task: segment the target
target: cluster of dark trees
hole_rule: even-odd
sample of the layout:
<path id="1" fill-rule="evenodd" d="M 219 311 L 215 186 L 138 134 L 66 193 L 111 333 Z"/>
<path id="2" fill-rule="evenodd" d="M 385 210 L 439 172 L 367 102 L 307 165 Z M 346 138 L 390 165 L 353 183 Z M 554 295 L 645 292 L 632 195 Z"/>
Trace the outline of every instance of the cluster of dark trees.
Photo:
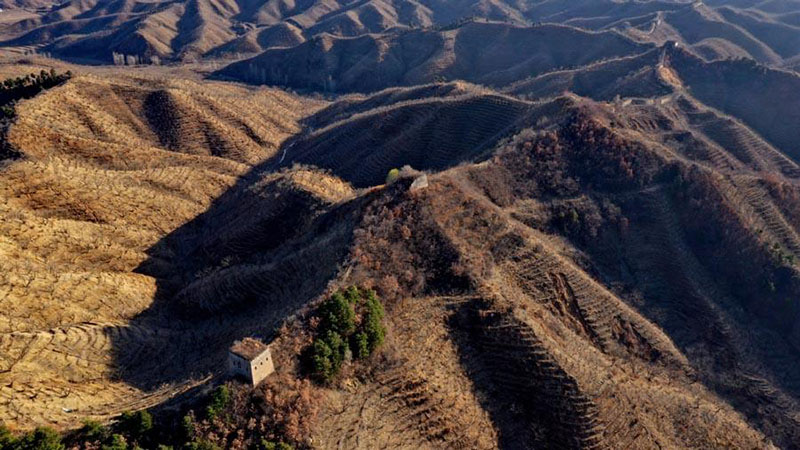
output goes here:
<path id="1" fill-rule="evenodd" d="M 43 90 L 57 86 L 72 77 L 70 70 L 60 75 L 52 68 L 50 71 L 43 70 L 38 74 L 30 74 L 23 77 L 9 78 L 0 83 L 0 160 L 17 158 L 21 156 L 18 150 L 8 142 L 7 135 L 8 127 L 16 114 L 14 106 L 17 101 L 34 96 Z"/>
<path id="2" fill-rule="evenodd" d="M 126 450 L 130 448 L 140 448 L 152 443 L 150 437 L 153 427 L 153 417 L 146 411 L 124 412 L 118 422 L 111 428 L 94 421 L 86 421 L 83 427 L 77 431 L 65 436 L 50 428 L 42 427 L 21 435 L 14 435 L 6 427 L 0 427 L 0 450 L 63 450 L 67 448 L 95 448 L 105 450 Z"/>
<path id="3" fill-rule="evenodd" d="M 343 290 L 337 291 L 320 305 L 317 312 L 319 322 L 316 331 L 316 336 L 310 350 L 311 369 L 314 377 L 323 382 L 330 382 L 339 372 L 344 361 L 349 358 L 366 359 L 384 342 L 386 330 L 381 321 L 384 315 L 384 310 L 374 291 L 370 289 L 359 289 L 355 285 Z"/>
<path id="4" fill-rule="evenodd" d="M 222 384 L 206 400 L 205 416 L 198 418 L 191 413 L 185 416 L 177 423 L 169 423 L 157 424 L 151 414 L 145 410 L 134 412 L 124 412 L 117 421 L 107 426 L 95 421 L 86 421 L 81 429 L 63 434 L 44 426 L 20 435 L 13 434 L 7 428 L 0 426 L 0 450 L 60 450 L 71 449 L 94 450 L 133 450 L 146 449 L 169 450 L 175 449 L 190 450 L 220 450 L 221 447 L 205 437 L 203 431 L 206 422 L 213 421 L 225 422 L 234 420 L 226 416 L 234 412 L 233 406 L 234 400 L 231 388 Z M 281 441 L 276 441 L 262 438 L 245 445 L 232 446 L 239 448 L 250 448 L 256 450 L 292 450 L 293 446 Z"/>
<path id="5" fill-rule="evenodd" d="M 46 427 L 41 427 L 20 436 L 13 435 L 7 428 L 0 426 L 0 449 L 7 450 L 63 450 L 65 447 L 61 437 L 56 431 Z"/>
<path id="6" fill-rule="evenodd" d="M 0 101 L 2 116 L 5 118 L 14 117 L 13 103 L 19 100 L 32 97 L 44 90 L 49 89 L 58 85 L 69 79 L 72 75 L 71 71 L 59 74 L 53 68 L 49 71 L 41 70 L 39 74 L 32 73 L 23 77 L 9 78 L 3 81 L 0 85 Z"/>

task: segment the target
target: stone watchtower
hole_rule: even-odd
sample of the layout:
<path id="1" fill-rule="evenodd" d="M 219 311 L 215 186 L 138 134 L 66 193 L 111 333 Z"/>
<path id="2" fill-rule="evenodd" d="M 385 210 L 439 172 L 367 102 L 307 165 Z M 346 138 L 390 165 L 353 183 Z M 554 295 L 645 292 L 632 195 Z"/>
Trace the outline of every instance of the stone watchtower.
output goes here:
<path id="1" fill-rule="evenodd" d="M 274 372 L 274 366 L 269 347 L 261 341 L 248 337 L 234 343 L 229 349 L 228 368 L 229 375 L 242 377 L 254 386 L 258 384 L 269 375 Z"/>

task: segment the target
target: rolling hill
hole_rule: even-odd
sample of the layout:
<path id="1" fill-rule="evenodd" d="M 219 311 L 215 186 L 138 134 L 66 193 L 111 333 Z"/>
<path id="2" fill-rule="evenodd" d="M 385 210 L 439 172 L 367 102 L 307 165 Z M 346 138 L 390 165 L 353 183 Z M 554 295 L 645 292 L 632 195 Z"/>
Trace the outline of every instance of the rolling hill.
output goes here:
<path id="1" fill-rule="evenodd" d="M 0 448 L 10 434 L 48 425 L 78 448 L 103 448 L 123 428 L 122 411 L 151 410 L 169 444 L 250 450 L 286 441 L 296 448 L 561 448 L 568 449 L 733 448 L 795 448 L 800 446 L 800 141 L 800 4 L 796 1 L 653 0 L 413 1 L 68 0 L 61 3 L 4 3 L 13 13 L 0 21 L 0 128 Z M 371 356 L 327 348 L 343 364 L 340 374 L 323 381 L 314 375 L 316 340 L 325 319 L 319 305 L 350 285 L 374 290 L 385 311 L 383 343 Z M 278 372 L 254 388 L 226 376 L 227 350 L 234 341 L 250 335 L 270 343 Z M 89 419 L 112 425 L 103 440 L 82 442 Z M 209 409 L 205 397 L 222 385 L 228 399 Z M 341 339 L 339 350 L 359 343 L 355 335 Z M 127 433 L 128 444 L 154 448 Z M 367 322 L 365 313 L 353 305 L 357 323 Z"/>
<path id="2" fill-rule="evenodd" d="M 2 163 L 2 305 L 2 380 L 0 412 L 3 421 L 23 425 L 50 420 L 66 424 L 76 419 L 61 409 L 81 411 L 84 416 L 104 416 L 126 408 L 151 405 L 192 384 L 161 385 L 146 393 L 121 381 L 114 370 L 115 340 L 152 336 L 126 324 L 153 303 L 158 284 L 154 278 L 136 272 L 136 268 L 149 258 L 147 251 L 168 232 L 199 214 L 253 164 L 273 156 L 282 140 L 297 130 L 298 113 L 306 103 L 280 92 L 264 91 L 246 96 L 253 114 L 240 114 L 244 90 L 220 85 L 210 97 L 205 86 L 186 81 L 161 82 L 157 80 L 123 77 L 106 78 L 86 74 L 18 106 L 18 118 L 7 137 L 23 157 Z"/>
<path id="3" fill-rule="evenodd" d="M 267 88 L 256 90 L 225 83 L 124 75 L 121 69 L 86 73 L 20 104 L 7 138 L 23 156 L 3 165 L 4 280 L 0 415 L 18 427 L 47 424 L 69 428 L 85 417 L 106 420 L 122 411 L 169 404 L 222 377 L 229 342 L 247 335 L 271 336 L 279 374 L 264 388 L 292 394 L 303 377 L 301 350 L 308 339 L 312 307 L 336 287 L 354 284 L 376 288 L 387 310 L 385 349 L 331 386 L 313 386 L 316 412 L 303 439 L 323 448 L 393 446 L 527 448 L 558 441 L 566 447 L 787 447 L 798 441 L 798 306 L 788 299 L 799 289 L 800 225 L 796 164 L 741 121 L 704 103 L 669 77 L 660 82 L 672 92 L 648 101 L 594 100 L 569 93 L 532 102 L 462 82 L 391 88 L 371 95 L 351 95 L 332 102 L 312 101 Z M 412 191 L 408 187 L 419 172 L 406 170 L 396 183 L 382 184 L 388 170 L 405 164 L 428 171 L 429 187 Z M 207 435 L 220 446 L 234 446 L 232 434 Z M 241 388 L 244 397 L 262 393 Z"/>
<path id="4" fill-rule="evenodd" d="M 95 0 L 70 0 L 59 4 L 40 3 L 24 6 L 30 12 L 0 24 L 0 34 L 6 47 L 33 49 L 71 60 L 106 64 L 114 62 L 114 53 L 129 56 L 138 63 L 170 61 L 193 61 L 204 58 L 242 59 L 262 52 L 299 46 L 308 41 L 361 37 L 363 47 L 375 38 L 370 35 L 413 31 L 423 35 L 446 31 L 472 19 L 503 23 L 511 27 L 527 27 L 544 24 L 569 26 L 595 32 L 615 32 L 623 34 L 638 42 L 660 45 L 669 40 L 682 43 L 708 59 L 748 57 L 765 64 L 794 68 L 800 52 L 795 44 L 800 26 L 797 3 L 788 2 L 779 7 L 769 2 L 708 2 L 664 1 L 620 2 L 609 0 L 507 2 L 497 1 L 476 1 L 454 2 L 427 1 L 422 3 L 376 0 L 352 3 L 325 0 L 297 3 L 274 0 L 258 3 L 229 0 L 221 1 L 195 0 L 140 2 L 125 0 L 102 2 Z M 557 63 L 564 66 L 579 66 L 580 58 Z M 271 76 L 250 80 L 276 82 Z M 294 58 L 314 56 L 305 53 Z"/>
<path id="5" fill-rule="evenodd" d="M 437 80 L 463 80 L 490 85 L 503 85 L 520 78 L 567 66 L 576 66 L 647 50 L 647 46 L 637 44 L 614 32 L 591 33 L 567 26 L 551 25 L 520 27 L 497 23 L 472 22 L 444 31 L 407 31 L 382 35 L 369 35 L 353 38 L 337 38 L 327 35 L 292 48 L 269 50 L 254 58 L 232 64 L 217 73 L 218 77 L 262 84 L 276 84 L 312 90 L 343 92 L 369 92 L 392 86 L 428 83 Z"/>

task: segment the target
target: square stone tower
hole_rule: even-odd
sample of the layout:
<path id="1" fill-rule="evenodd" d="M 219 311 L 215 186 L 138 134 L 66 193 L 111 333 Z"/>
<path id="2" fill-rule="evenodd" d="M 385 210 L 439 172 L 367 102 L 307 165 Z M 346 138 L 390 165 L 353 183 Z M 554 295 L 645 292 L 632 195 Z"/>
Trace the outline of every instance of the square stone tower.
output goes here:
<path id="1" fill-rule="evenodd" d="M 248 337 L 234 343 L 229 349 L 228 368 L 228 372 L 233 376 L 238 376 L 242 377 L 255 386 L 274 371 L 274 366 L 269 347 L 262 342 L 256 339 Z"/>

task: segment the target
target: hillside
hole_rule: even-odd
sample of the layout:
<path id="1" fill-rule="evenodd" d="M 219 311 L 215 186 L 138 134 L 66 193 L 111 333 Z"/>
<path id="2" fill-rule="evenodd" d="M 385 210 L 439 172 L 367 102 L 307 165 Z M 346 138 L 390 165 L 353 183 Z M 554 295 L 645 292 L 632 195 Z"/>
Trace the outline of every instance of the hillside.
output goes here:
<path id="1" fill-rule="evenodd" d="M 677 113 L 688 117 L 679 119 L 696 133 L 702 134 L 747 164 L 755 161 L 763 170 L 778 170 L 795 177 L 794 169 L 786 165 L 787 158 L 798 161 L 795 143 L 800 137 L 793 125 L 800 101 L 796 92 L 800 78 L 796 72 L 769 68 L 747 59 L 731 61 L 705 61 L 679 45 L 668 43 L 661 47 L 636 56 L 598 63 L 576 69 L 552 72 L 516 82 L 503 89 L 506 93 L 529 99 L 547 98 L 568 91 L 598 100 L 613 101 L 622 107 L 632 104 L 664 105 L 668 110 L 678 97 L 692 98 L 690 110 Z M 673 121 L 675 112 L 667 113 Z M 748 131 L 732 130 L 750 127 Z"/>
<path id="2" fill-rule="evenodd" d="M 502 89 L 512 95 L 530 98 L 547 98 L 567 91 L 599 100 L 611 100 L 618 96 L 622 98 L 649 98 L 662 96 L 672 93 L 673 89 L 668 83 L 664 83 L 658 75 L 657 67 L 664 49 L 654 48 L 639 54 L 595 63 L 572 69 L 552 71 L 538 76 L 534 76 L 517 81 Z"/>
<path id="3" fill-rule="evenodd" d="M 12 10 L 28 10 L 45 9 L 53 6 L 55 3 L 51 0 L 5 0 L 0 2 L 0 6 L 4 9 Z"/>
<path id="4" fill-rule="evenodd" d="M 279 402 L 270 392 L 301 396 L 313 411 L 291 435 L 295 445 L 325 448 L 428 447 L 530 448 L 557 441 L 570 448 L 627 448 L 790 447 L 799 440 L 797 305 L 790 301 L 800 287 L 796 262 L 800 256 L 800 194 L 792 178 L 800 169 L 746 125 L 674 86 L 668 101 L 600 102 L 570 94 L 536 102 L 514 98 L 463 82 L 390 89 L 370 95 L 351 95 L 331 103 L 307 100 L 274 90 L 101 71 L 80 75 L 19 105 L 7 138 L 23 156 L 3 165 L 4 284 L 0 418 L 20 428 L 46 424 L 69 429 L 86 417 L 105 420 L 127 409 L 166 407 L 223 378 L 225 351 L 233 340 L 250 335 L 272 339 L 279 373 L 256 391 L 241 388 L 236 401 Z M 331 386 L 306 385 L 301 354 L 309 339 L 314 305 L 336 288 L 353 284 L 376 288 L 386 310 L 387 342 L 374 358 L 351 366 Z M 415 172 L 407 170 L 394 184 L 382 185 L 388 169 L 406 164 L 429 171 L 427 189 L 409 191 Z M 243 427 L 239 438 L 222 431 L 204 435 L 221 446 L 237 448 L 257 436 Z"/>
<path id="5" fill-rule="evenodd" d="M 542 109 L 549 120 L 536 120 L 538 131 L 513 131 L 516 137 L 498 146 L 484 163 L 462 165 L 434 177 L 431 187 L 417 193 L 407 193 L 408 180 L 365 195 L 372 205 L 353 234 L 354 240 L 340 283 L 374 283 L 388 305 L 391 338 L 385 360 L 354 390 L 328 392 L 332 399 L 320 412 L 320 430 L 312 434 L 322 447 L 396 444 L 403 446 L 455 446 L 480 441 L 484 447 L 535 447 L 537 442 L 573 442 L 575 447 L 643 448 L 654 442 L 664 446 L 701 448 L 709 445 L 758 446 L 761 432 L 783 447 L 797 441 L 794 375 L 789 374 L 798 355 L 793 339 L 797 308 L 778 299 L 797 288 L 795 260 L 797 227 L 777 193 L 794 191 L 791 182 L 760 178 L 723 150 L 729 166 L 698 153 L 705 141 L 667 140 L 658 136 L 692 134 L 659 117 L 659 107 L 646 105 L 622 109 L 568 97 Z M 718 401 L 734 406 L 737 412 L 690 416 L 678 405 L 695 404 L 700 411 Z M 356 183 L 364 178 L 343 166 L 331 170 Z M 425 423 L 408 422 L 410 404 L 416 413 L 429 418 Z M 689 116 L 691 99 L 675 101 Z M 560 388 L 537 390 L 531 379 Z M 491 123 L 491 116 L 475 115 L 474 123 Z M 626 383 L 623 373 L 638 374 L 649 372 Z M 287 159 L 307 154 L 291 147 Z M 601 367 L 615 367 L 606 375 L 598 375 Z M 702 417 L 723 421 L 704 425 Z M 745 271 L 753 282 L 741 284 Z M 702 210 L 704 221 L 697 221 L 696 210 Z M 497 407 L 513 402 L 511 411 Z M 763 287 L 774 282 L 774 293 Z M 710 391 L 685 389 L 703 386 Z"/>
<path id="6" fill-rule="evenodd" d="M 282 164 L 288 166 L 295 163 L 308 164 L 330 170 L 359 188 L 381 184 L 390 168 L 409 164 L 421 170 L 440 170 L 465 162 L 487 158 L 498 140 L 527 124 L 546 119 L 547 115 L 558 109 L 557 103 L 534 104 L 495 94 L 468 89 L 465 94 L 442 97 L 436 96 L 401 102 L 356 113 L 341 119 L 328 122 L 321 120 L 328 112 L 324 110 L 308 119 L 317 129 L 292 141 Z"/>
<path id="7" fill-rule="evenodd" d="M 796 2 L 733 2 L 725 0 L 700 2 L 658 1 L 632 2 L 596 1 L 572 1 L 539 2 L 527 15 L 532 20 L 563 23 L 594 30 L 616 29 L 638 40 L 661 44 L 669 40 L 677 42 L 704 52 L 714 60 L 714 54 L 724 57 L 734 52 L 739 56 L 745 56 L 763 63 L 781 65 L 798 54 L 798 47 L 792 45 L 800 28 L 790 19 L 796 14 L 798 6 Z"/>
<path id="8" fill-rule="evenodd" d="M 427 83 L 438 80 L 463 80 L 489 85 L 503 85 L 520 78 L 566 66 L 579 66 L 603 59 L 608 59 L 643 51 L 649 47 L 637 44 L 613 32 L 592 33 L 565 26 L 551 25 L 520 27 L 497 23 L 471 22 L 446 31 L 421 30 L 347 38 L 337 38 L 327 35 L 292 48 L 269 50 L 254 58 L 232 64 L 217 73 L 218 77 L 262 84 L 277 84 L 312 90 L 343 92 L 369 92 L 388 87 Z"/>
<path id="9" fill-rule="evenodd" d="M 117 340 L 132 342 L 157 335 L 129 323 L 153 304 L 158 286 L 156 278 L 137 272 L 137 267 L 149 259 L 148 252 L 167 233 L 201 213 L 255 163 L 272 156 L 284 138 L 297 131 L 301 110 L 316 106 L 276 91 L 253 92 L 219 84 L 209 96 L 207 86 L 180 80 L 166 82 L 122 76 L 110 78 L 83 75 L 17 106 L 18 117 L 8 136 L 23 157 L 3 163 L 0 192 L 2 197 L 2 287 L 0 416 L 4 422 L 25 426 L 35 423 L 71 424 L 79 418 L 61 410 L 74 410 L 87 417 L 107 417 L 121 410 L 152 405 L 193 385 L 191 378 L 167 385 L 157 383 L 146 389 L 122 381 L 113 359 L 138 353 L 141 347 L 126 347 Z M 251 114 L 240 112 L 242 103 L 250 105 Z M 168 111 L 158 110 L 162 102 L 171 102 Z M 171 263 L 161 259 L 165 271 Z M 171 125 L 167 134 L 163 125 Z"/>
<path id="10" fill-rule="evenodd" d="M 678 75 L 696 97 L 707 104 L 739 118 L 792 158 L 798 160 L 796 145 L 799 131 L 792 125 L 798 118 L 800 99 L 795 94 L 800 83 L 800 75 L 796 72 L 772 69 L 753 63 L 749 60 L 729 61 L 722 61 L 706 64 L 686 52 L 678 51 L 669 55 L 670 65 L 674 67 Z"/>
<path id="11" fill-rule="evenodd" d="M 0 449 L 29 450 L 42 435 L 76 449 L 159 448 L 259 450 L 329 448 L 791 449 L 800 447 L 800 83 L 800 0 L 530 0 L 399 1 L 71 0 L 60 2 L 17 0 L 0 4 L 0 352 Z M 269 343 L 277 372 L 255 387 L 230 378 L 226 368 L 229 346 L 247 336 Z"/>
<path id="12" fill-rule="evenodd" d="M 357 387 L 327 390 L 312 437 L 322 447 L 429 446 L 456 446 L 475 441 L 486 447 L 527 447 L 549 441 L 636 448 L 655 442 L 668 446 L 698 448 L 722 442 L 732 446 L 765 446 L 761 433 L 782 445 L 797 441 L 792 366 L 798 355 L 792 343 L 796 312 L 792 304 L 778 310 L 767 307 L 795 288 L 794 269 L 775 259 L 774 249 L 795 253 L 796 225 L 770 193 L 769 183 L 742 167 L 731 181 L 719 176 L 732 170 L 701 159 L 695 165 L 670 145 L 653 143 L 658 130 L 640 127 L 641 120 L 657 112 L 647 108 L 615 114 L 611 107 L 567 97 L 541 110 L 537 126 L 551 132 L 521 131 L 483 163 L 463 165 L 433 177 L 432 186 L 418 193 L 407 192 L 408 180 L 324 207 L 309 225 L 288 227 L 268 219 L 249 229 L 248 248 L 262 241 L 269 250 L 238 260 L 206 279 L 179 288 L 177 299 L 203 299 L 200 307 L 218 314 L 252 305 L 285 305 L 286 291 L 311 299 L 316 292 L 294 287 L 291 271 L 333 256 L 344 267 L 327 275 L 335 285 L 354 283 L 376 286 L 388 309 L 390 336 L 381 364 L 349 381 Z M 235 192 L 202 217 L 201 223 L 210 224 L 240 203 Z M 307 249 L 317 257 L 305 262 L 284 263 L 285 248 Z M 276 247 L 255 230 L 298 230 Z M 775 283 L 774 295 L 762 287 L 766 281 L 741 286 L 741 270 Z M 278 346 L 288 352 L 304 339 L 290 332 L 278 334 Z M 330 169 L 349 182 L 371 184 L 345 166 Z M 309 157 L 297 145 L 287 144 L 287 161 Z M 529 379 L 561 387 L 538 391 Z M 326 240 L 328 251 L 318 251 L 311 236 Z M 283 373 L 303 375 L 290 360 Z M 474 115 L 474 123 L 492 123 L 492 116 Z M 697 415 L 686 416 L 685 404 L 697 405 Z M 695 209 L 702 208 L 707 222 L 695 221 Z M 724 260 L 709 259 L 706 252 L 722 252 Z M 515 405 L 511 412 L 497 408 L 511 400 Z M 240 247 L 232 242 L 225 247 L 234 256 Z M 190 235 L 202 229 L 200 223 L 184 230 Z M 224 259 L 224 253 L 212 251 L 214 260 Z M 603 143 L 596 152 L 587 142 Z M 384 173 L 394 161 L 383 162 Z M 743 250 L 748 256 L 735 262 Z"/>

